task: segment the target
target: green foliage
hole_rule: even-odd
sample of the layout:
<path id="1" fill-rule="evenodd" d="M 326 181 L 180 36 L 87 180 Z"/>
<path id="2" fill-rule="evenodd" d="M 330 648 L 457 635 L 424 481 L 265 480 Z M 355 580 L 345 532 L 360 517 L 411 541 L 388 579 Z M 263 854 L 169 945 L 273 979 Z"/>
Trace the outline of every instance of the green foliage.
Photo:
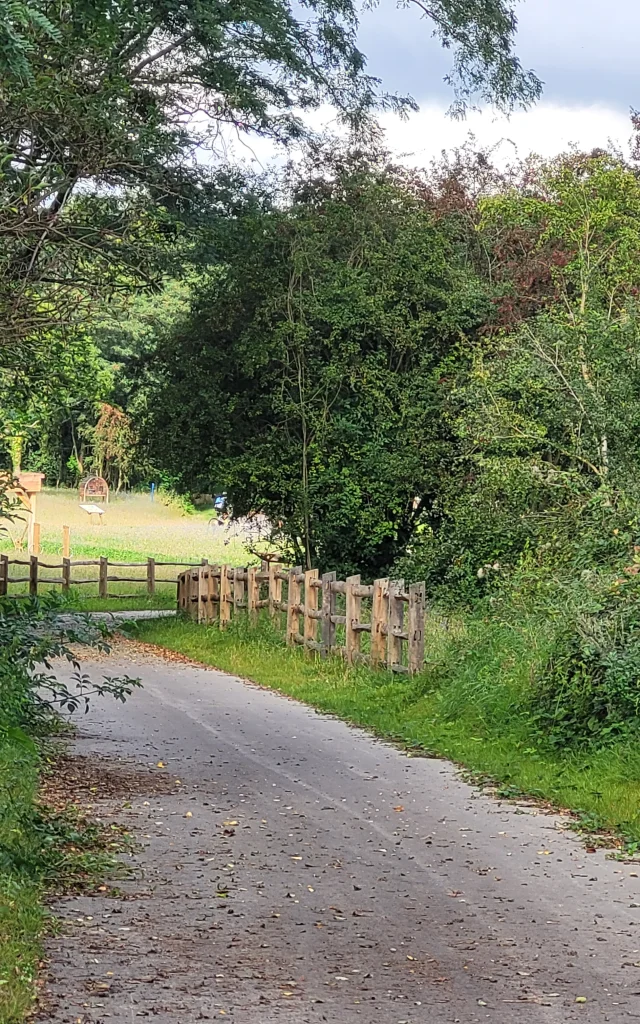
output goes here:
<path id="1" fill-rule="evenodd" d="M 96 346 L 83 331 L 55 331 L 41 337 L 37 348 L 31 349 L 27 360 L 22 350 L 5 350 L 0 363 L 0 440 L 6 448 L 8 468 L 42 470 L 52 481 L 70 480 L 74 484 L 83 472 L 87 446 L 95 420 L 96 406 L 108 396 L 112 388 L 113 372 L 101 358 Z"/>
<path id="2" fill-rule="evenodd" d="M 400 0 L 399 6 L 408 7 L 414 3 L 434 25 L 434 34 L 439 37 L 444 47 L 453 51 L 453 68 L 445 79 L 454 89 L 455 100 L 452 109 L 453 116 L 463 116 L 470 102 L 477 100 L 490 103 L 503 112 L 509 112 L 515 106 L 527 108 L 541 96 L 542 84 L 533 71 L 524 71 L 520 62 L 513 52 L 513 43 L 517 25 L 514 4 L 506 0 L 435 0 L 426 5 L 418 0 Z"/>
<path id="3" fill-rule="evenodd" d="M 443 485 L 451 455 L 451 429 L 442 410 L 449 394 L 448 373 L 462 359 L 458 343 L 464 331 L 472 333 L 489 306 L 485 292 L 466 264 L 464 251 L 444 221 L 438 221 L 408 177 L 379 159 L 339 151 L 319 154 L 318 162 L 290 180 L 286 207 L 265 204 L 227 228 L 218 245 L 224 264 L 201 290 L 187 323 L 160 341 L 148 364 L 145 426 L 153 461 L 166 469 L 184 491 L 226 491 L 236 516 L 259 510 L 280 526 L 295 561 L 377 573 L 394 561 Z"/>
<path id="4" fill-rule="evenodd" d="M 558 745 L 589 742 L 596 743 L 609 742 L 620 734 L 636 738 L 640 727 L 640 595 L 636 577 L 619 580 L 603 579 L 596 576 L 586 588 L 585 599 L 576 607 L 570 607 L 559 627 L 551 657 L 542 677 L 533 712 L 542 729 Z"/>
<path id="5" fill-rule="evenodd" d="M 60 33 L 37 3 L 30 3 L 25 0 L 4 0 L 0 12 L 0 74 L 13 77 L 23 82 L 32 78 L 30 58 L 34 48 L 32 33 L 37 30 L 46 39 L 60 41 Z"/>

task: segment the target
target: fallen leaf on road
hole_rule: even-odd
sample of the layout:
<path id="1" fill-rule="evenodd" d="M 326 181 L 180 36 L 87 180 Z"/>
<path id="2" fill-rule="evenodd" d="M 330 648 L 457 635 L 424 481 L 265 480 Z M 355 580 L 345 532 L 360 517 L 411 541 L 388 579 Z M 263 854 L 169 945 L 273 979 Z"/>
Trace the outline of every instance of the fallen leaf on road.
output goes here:
<path id="1" fill-rule="evenodd" d="M 237 820 L 230 820 L 222 822 L 224 823 L 222 824 L 229 827 L 236 826 L 239 824 Z"/>
<path id="2" fill-rule="evenodd" d="M 404 810 L 404 806 L 400 805 L 396 806 L 392 809 L 396 812 L 403 812 Z"/>
<path id="3" fill-rule="evenodd" d="M 576 1003 L 585 1003 L 587 1002 L 587 998 L 583 996 L 577 996 L 575 1000 Z"/>
<path id="4" fill-rule="evenodd" d="M 450 890 L 446 892 L 449 897 L 458 897 L 463 895 L 463 891 L 455 890 Z"/>
<path id="5" fill-rule="evenodd" d="M 160 768 L 165 768 L 166 766 L 164 762 L 162 761 L 160 761 L 157 763 L 157 767 Z"/>
<path id="6" fill-rule="evenodd" d="M 192 812 L 190 811 L 189 811 L 185 813 L 184 817 L 187 818 L 192 818 L 193 816 Z"/>

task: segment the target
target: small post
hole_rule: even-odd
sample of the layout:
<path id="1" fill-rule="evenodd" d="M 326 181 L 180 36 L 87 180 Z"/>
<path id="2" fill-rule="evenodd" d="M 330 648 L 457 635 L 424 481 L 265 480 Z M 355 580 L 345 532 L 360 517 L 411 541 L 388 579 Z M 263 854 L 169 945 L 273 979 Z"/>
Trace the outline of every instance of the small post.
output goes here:
<path id="1" fill-rule="evenodd" d="M 70 558 L 70 527 L 65 525 L 63 527 L 63 531 L 62 552 L 63 558 Z"/>
<path id="2" fill-rule="evenodd" d="M 287 614 L 287 619 L 286 636 L 287 644 L 291 646 L 295 644 L 295 639 L 299 634 L 300 604 L 301 588 L 297 578 L 302 571 L 302 566 L 297 566 L 289 570 L 288 577 Z"/>
<path id="3" fill-rule="evenodd" d="M 335 595 L 332 589 L 332 583 L 336 581 L 337 576 L 336 571 L 322 574 L 322 656 L 325 657 L 329 655 L 335 645 L 335 637 L 336 629 L 331 617 L 335 612 Z"/>
<path id="4" fill-rule="evenodd" d="M 404 603 L 399 596 L 404 590 L 404 580 L 392 580 L 389 585 L 388 594 L 387 648 L 387 667 L 391 670 L 394 666 L 402 664 L 402 639 L 396 634 L 403 632 L 404 618 Z"/>
<path id="5" fill-rule="evenodd" d="M 151 595 L 155 594 L 156 584 L 156 566 L 154 558 L 147 558 L 147 593 Z"/>
<path id="6" fill-rule="evenodd" d="M 304 584 L 305 589 L 304 598 L 304 632 L 305 646 L 309 641 L 314 642 L 317 640 L 317 619 L 311 616 L 310 612 L 317 611 L 318 605 L 318 588 L 313 586 L 313 582 L 318 581 L 319 573 L 317 569 L 306 570 Z"/>
<path id="7" fill-rule="evenodd" d="M 197 587 L 197 621 L 199 625 L 206 622 L 208 598 L 208 565 L 205 563 L 198 568 Z"/>
<path id="8" fill-rule="evenodd" d="M 269 579 L 268 583 L 269 585 L 269 611 L 271 618 L 275 618 L 279 613 L 280 609 L 275 603 L 281 601 L 282 591 L 282 580 L 276 578 L 276 574 L 280 569 L 280 564 L 275 562 L 270 562 L 268 567 Z"/>
<path id="9" fill-rule="evenodd" d="M 347 578 L 346 583 L 346 637 L 345 642 L 347 663 L 353 664 L 361 646 L 361 632 L 356 628 L 360 623 L 362 598 L 354 592 L 361 582 L 361 575 L 354 575 Z"/>
<path id="10" fill-rule="evenodd" d="M 33 527 L 33 549 L 32 554 L 36 555 L 36 556 L 40 554 L 41 532 L 41 524 L 37 522 L 34 522 Z"/>
<path id="11" fill-rule="evenodd" d="M 234 570 L 233 581 L 233 593 L 234 613 L 237 608 L 242 605 L 244 601 L 245 589 L 244 581 L 241 577 L 245 569 L 236 567 Z"/>
<path id="12" fill-rule="evenodd" d="M 220 565 L 219 611 L 219 623 L 221 629 L 225 629 L 230 621 L 231 617 L 231 591 L 229 575 L 229 565 Z"/>
<path id="13" fill-rule="evenodd" d="M 62 571 L 62 580 L 63 578 L 62 588 L 63 592 L 67 593 L 70 591 L 71 583 L 71 562 L 69 557 L 63 558 Z"/>
<path id="14" fill-rule="evenodd" d="M 220 583 L 222 567 L 218 565 L 212 565 L 210 569 L 209 591 L 211 607 L 210 619 L 213 622 L 215 618 L 220 616 Z"/>
<path id="15" fill-rule="evenodd" d="M 424 625 L 426 593 L 425 582 L 412 584 L 409 588 L 408 623 L 408 664 L 410 674 L 420 673 L 424 667 L 425 646 Z"/>
<path id="16" fill-rule="evenodd" d="M 386 639 L 387 613 L 389 578 L 374 580 L 373 588 L 371 632 L 371 650 L 370 659 L 372 667 L 385 663 L 386 645 Z"/>
<path id="17" fill-rule="evenodd" d="M 215 614 L 214 601 L 214 578 L 213 573 L 215 568 L 207 563 L 204 575 L 205 579 L 204 590 L 204 594 L 206 598 L 204 605 L 204 621 L 208 624 L 212 622 Z"/>
<path id="18" fill-rule="evenodd" d="M 258 605 L 260 589 L 259 581 L 255 578 L 259 570 L 257 566 L 252 566 L 247 569 L 247 604 L 250 624 L 256 626 L 258 619 Z"/>
<path id="19" fill-rule="evenodd" d="M 38 559 L 37 555 L 30 555 L 29 576 L 29 596 L 33 597 L 37 596 L 38 588 Z"/>
<path id="20" fill-rule="evenodd" d="M 108 598 L 108 558 L 104 557 L 100 557 L 99 576 L 99 598 Z"/>
<path id="21" fill-rule="evenodd" d="M 8 555 L 2 554 L 0 557 L 0 597 L 7 596 L 8 590 L 9 568 L 9 562 Z"/>

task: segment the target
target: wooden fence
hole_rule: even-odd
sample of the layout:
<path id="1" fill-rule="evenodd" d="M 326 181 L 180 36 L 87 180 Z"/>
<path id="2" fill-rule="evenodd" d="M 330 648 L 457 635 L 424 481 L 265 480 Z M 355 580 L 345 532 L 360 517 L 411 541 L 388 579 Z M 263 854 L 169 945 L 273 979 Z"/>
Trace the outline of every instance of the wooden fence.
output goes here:
<path id="1" fill-rule="evenodd" d="M 73 560 L 65 557 L 59 562 L 45 562 L 34 554 L 27 559 L 13 558 L 3 554 L 0 558 L 0 596 L 22 596 L 18 594 L 12 595 L 10 589 L 12 585 L 28 584 L 28 596 L 37 596 L 39 585 L 60 586 L 63 592 L 69 592 L 72 586 L 97 585 L 99 597 L 124 599 L 141 596 L 138 594 L 109 592 L 109 583 L 137 583 L 150 595 L 155 594 L 157 584 L 170 584 L 175 587 L 175 573 L 168 578 L 158 576 L 157 569 L 163 567 L 177 568 L 201 564 L 184 562 L 159 561 L 152 558 L 139 562 L 117 562 L 104 557 L 97 559 Z M 97 573 L 79 579 L 73 575 L 76 567 L 97 567 Z M 24 575 L 10 575 L 10 566 L 23 567 Z M 125 571 L 134 569 L 145 570 L 141 575 L 133 576 Z M 113 569 L 122 571 L 113 573 Z M 53 577 L 52 572 L 58 573 Z"/>
<path id="2" fill-rule="evenodd" d="M 272 562 L 259 567 L 237 568 L 204 564 L 195 569 L 190 568 L 179 575 L 177 590 L 178 610 L 199 623 L 218 623 L 223 630 L 240 611 L 247 612 L 251 623 L 257 623 L 259 609 L 268 609 L 272 618 L 277 620 L 286 612 L 286 642 L 321 654 L 340 653 L 350 663 L 363 661 L 374 666 L 385 666 L 393 671 L 414 674 L 422 670 L 424 661 L 425 583 L 416 583 L 406 589 L 402 580 L 381 579 L 364 586 L 359 575 L 340 582 L 334 572 L 321 575 L 317 570 L 302 571 L 302 567 L 288 568 Z M 363 651 L 363 638 L 368 634 L 367 650 Z"/>

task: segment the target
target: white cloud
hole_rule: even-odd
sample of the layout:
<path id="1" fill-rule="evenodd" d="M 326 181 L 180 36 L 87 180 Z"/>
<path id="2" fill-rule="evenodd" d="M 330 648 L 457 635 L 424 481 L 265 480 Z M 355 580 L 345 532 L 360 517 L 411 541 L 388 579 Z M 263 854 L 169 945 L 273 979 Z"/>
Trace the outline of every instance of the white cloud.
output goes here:
<path id="1" fill-rule="evenodd" d="M 506 162 L 535 153 L 544 157 L 551 157 L 566 150 L 573 144 L 584 150 L 607 146 L 610 142 L 627 154 L 631 129 L 629 117 L 614 109 L 603 105 L 567 106 L 542 102 L 530 111 L 514 113 L 510 118 L 496 117 L 487 111 L 469 114 L 465 122 L 456 122 L 447 117 L 444 107 L 426 104 L 406 122 L 385 114 L 382 119 L 389 149 L 406 163 L 420 166 L 439 156 L 441 152 L 462 145 L 471 132 L 482 147 L 501 144 L 495 159 Z"/>
<path id="2" fill-rule="evenodd" d="M 385 131 L 386 145 L 395 158 L 409 166 L 424 167 L 441 154 L 462 145 L 472 134 L 479 147 L 497 147 L 492 158 L 500 165 L 535 153 L 543 157 L 552 157 L 567 150 L 573 145 L 587 151 L 597 147 L 606 148 L 610 143 L 627 155 L 632 131 L 629 117 L 620 111 L 602 104 L 574 106 L 542 102 L 528 112 L 516 112 L 509 118 L 496 116 L 489 111 L 471 112 L 465 121 L 456 121 L 447 116 L 445 106 L 427 102 L 405 122 L 391 113 L 381 115 L 380 122 Z M 218 157 L 259 169 L 275 164 L 283 164 L 288 155 L 269 140 L 227 131 L 218 138 Z M 340 126 L 331 107 L 325 107 L 309 116 L 309 123 L 313 130 L 340 133 Z M 201 151 L 200 158 L 209 163 L 210 157 Z"/>

